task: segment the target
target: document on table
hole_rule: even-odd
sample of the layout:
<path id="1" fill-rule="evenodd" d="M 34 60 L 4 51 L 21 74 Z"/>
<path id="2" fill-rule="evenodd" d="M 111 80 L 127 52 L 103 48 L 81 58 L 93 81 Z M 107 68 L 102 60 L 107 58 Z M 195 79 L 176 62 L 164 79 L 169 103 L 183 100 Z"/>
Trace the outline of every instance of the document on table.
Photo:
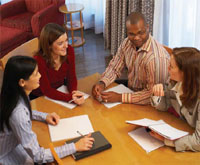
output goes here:
<path id="1" fill-rule="evenodd" d="M 164 124 L 166 123 L 162 120 L 159 120 L 157 121 L 145 118 L 143 119 L 128 121 L 127 119 L 126 123 L 131 124 L 142 126 L 147 127 L 151 125 Z"/>
<path id="2" fill-rule="evenodd" d="M 142 128 L 139 128 L 128 133 L 129 137 L 130 136 L 148 153 L 154 150 L 163 146 L 164 146 L 164 143 L 162 141 L 158 140 L 157 139 L 153 137 L 147 132 L 146 131 L 144 127 L 140 127 Z"/>
<path id="3" fill-rule="evenodd" d="M 166 123 L 162 120 L 154 121 L 156 120 L 145 119 L 145 118 L 143 119 L 130 121 L 126 121 L 126 123 L 133 124 L 146 127 L 150 128 L 152 130 L 162 136 L 170 140 L 174 140 L 180 138 L 189 134 L 190 133 L 180 130 L 179 130 L 173 127 Z"/>
<path id="4" fill-rule="evenodd" d="M 105 92 L 107 92 L 112 91 L 120 94 L 125 93 L 132 93 L 134 92 L 122 84 L 121 84 L 119 85 L 118 85 L 114 87 L 104 91 Z M 119 104 L 121 104 L 121 102 L 111 103 L 104 103 L 103 101 L 103 103 L 107 108 L 111 108 Z"/>
<path id="5" fill-rule="evenodd" d="M 75 138 L 80 136 L 81 135 L 77 133 L 78 130 L 81 134 L 86 135 L 90 133 L 94 132 L 92 125 L 89 119 L 88 115 L 80 115 L 82 116 L 78 116 L 62 119 L 60 119 L 59 124 L 55 126 L 48 124 L 51 140 L 52 142 L 66 139 L 70 139 Z"/>
<path id="6" fill-rule="evenodd" d="M 65 102 L 64 101 L 56 100 L 50 98 L 46 96 L 44 98 L 51 101 L 66 107 L 70 109 L 72 109 L 76 107 L 77 105 L 78 104 Z M 62 86 L 56 89 L 59 91 L 65 93 L 69 93 L 66 86 L 62 85 Z M 84 99 L 86 99 L 91 95 L 85 94 L 87 93 L 82 92 L 84 95 Z"/>

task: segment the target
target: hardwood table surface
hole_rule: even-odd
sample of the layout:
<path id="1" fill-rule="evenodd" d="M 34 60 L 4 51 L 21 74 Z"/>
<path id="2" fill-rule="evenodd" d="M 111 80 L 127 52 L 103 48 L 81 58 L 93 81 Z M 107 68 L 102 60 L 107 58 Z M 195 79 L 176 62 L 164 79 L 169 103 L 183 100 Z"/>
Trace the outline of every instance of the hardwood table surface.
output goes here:
<path id="1" fill-rule="evenodd" d="M 180 165 L 195 165 L 200 164 L 200 153 L 187 151 L 188 152 L 176 152 L 174 148 L 164 146 L 149 153 L 142 149 L 127 133 L 137 128 L 137 126 L 132 125 L 124 123 L 127 120 L 135 120 L 145 118 L 156 120 L 162 119 L 163 120 L 174 127 L 192 133 L 194 130 L 184 121 L 166 112 L 161 112 L 150 106 L 143 106 L 131 104 L 121 104 L 109 109 L 102 104 L 95 100 L 90 96 L 83 105 L 77 107 L 71 110 L 58 104 L 52 102 L 41 97 L 31 101 L 32 109 L 36 109 L 43 112 L 56 112 L 61 118 L 65 118 L 74 116 L 87 114 L 90 120 L 95 131 L 101 131 L 102 133 L 108 140 L 112 144 L 112 148 L 99 153 L 80 160 L 76 161 L 70 156 L 63 158 L 62 160 L 64 164 L 71 165 L 118 165 L 169 165 Z M 45 148 L 49 148 L 50 138 L 48 127 L 46 123 L 35 121 L 33 121 L 33 131 L 37 134 L 38 140 L 40 145 Z M 91 95 L 92 86 L 99 80 L 100 76 L 98 73 L 92 75 L 82 79 L 78 81 L 78 90 L 85 92 Z M 60 141 L 58 142 L 53 142 L 54 146 L 64 145 L 65 141 Z M 115 86 L 114 82 L 111 86 Z"/>

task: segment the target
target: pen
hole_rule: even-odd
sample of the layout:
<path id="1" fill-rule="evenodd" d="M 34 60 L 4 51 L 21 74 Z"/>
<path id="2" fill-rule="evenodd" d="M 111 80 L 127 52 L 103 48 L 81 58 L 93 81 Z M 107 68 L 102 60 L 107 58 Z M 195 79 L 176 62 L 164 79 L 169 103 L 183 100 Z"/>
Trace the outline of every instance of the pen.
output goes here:
<path id="1" fill-rule="evenodd" d="M 74 100 L 73 99 L 68 102 L 68 103 L 72 103 Z"/>
<path id="2" fill-rule="evenodd" d="M 83 137 L 84 135 L 78 131 L 77 132 L 78 134 Z"/>
<path id="3" fill-rule="evenodd" d="M 157 102 L 158 103 L 160 103 L 161 97 L 162 96 L 158 97 Z"/>
<path id="4" fill-rule="evenodd" d="M 67 103 L 71 103 L 76 100 L 73 99 L 71 100 Z M 84 96 L 77 96 L 78 100 L 79 99 Z"/>

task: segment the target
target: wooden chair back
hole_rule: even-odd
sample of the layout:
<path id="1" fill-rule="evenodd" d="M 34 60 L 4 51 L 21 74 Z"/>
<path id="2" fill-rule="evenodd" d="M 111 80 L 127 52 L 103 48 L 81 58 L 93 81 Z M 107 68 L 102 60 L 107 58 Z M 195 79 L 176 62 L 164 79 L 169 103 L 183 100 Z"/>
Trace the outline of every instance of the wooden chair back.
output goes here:
<path id="1" fill-rule="evenodd" d="M 167 51 L 169 54 L 170 56 L 172 53 L 172 49 L 164 45 L 163 46 Z"/>
<path id="2" fill-rule="evenodd" d="M 5 69 L 5 66 L 9 58 L 13 56 L 20 55 L 28 56 L 33 57 L 39 50 L 39 42 L 38 38 L 33 38 L 35 39 L 30 40 L 27 42 L 21 45 L 10 52 L 2 58 L 0 60 L 0 69 L 3 70 Z"/>
<path id="3" fill-rule="evenodd" d="M 61 160 L 57 154 L 54 149 L 53 143 L 50 143 L 49 146 L 53 156 L 58 165 L 64 165 L 62 160 Z"/>

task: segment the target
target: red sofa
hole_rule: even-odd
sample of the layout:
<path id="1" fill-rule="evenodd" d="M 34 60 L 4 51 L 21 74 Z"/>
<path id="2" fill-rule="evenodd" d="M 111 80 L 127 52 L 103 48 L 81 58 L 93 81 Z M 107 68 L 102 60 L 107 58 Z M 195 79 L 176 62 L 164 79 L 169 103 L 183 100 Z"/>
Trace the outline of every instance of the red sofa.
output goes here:
<path id="1" fill-rule="evenodd" d="M 8 3 L 7 3 L 0 6 L 0 11 L 1 15 L 0 20 L 0 26 L 2 34 L 0 34 L 1 35 L 0 44 L 1 50 L 0 54 L 0 58 L 4 56 L 6 51 L 6 53 L 15 48 L 20 44 L 25 42 L 30 39 L 34 37 L 38 37 L 40 34 L 40 32 L 44 25 L 48 23 L 53 22 L 58 24 L 63 25 L 64 21 L 64 16 L 63 14 L 59 12 L 59 7 L 66 2 L 64 1 L 66 0 L 14 0 Z M 8 42 L 12 40 L 14 42 Z"/>

